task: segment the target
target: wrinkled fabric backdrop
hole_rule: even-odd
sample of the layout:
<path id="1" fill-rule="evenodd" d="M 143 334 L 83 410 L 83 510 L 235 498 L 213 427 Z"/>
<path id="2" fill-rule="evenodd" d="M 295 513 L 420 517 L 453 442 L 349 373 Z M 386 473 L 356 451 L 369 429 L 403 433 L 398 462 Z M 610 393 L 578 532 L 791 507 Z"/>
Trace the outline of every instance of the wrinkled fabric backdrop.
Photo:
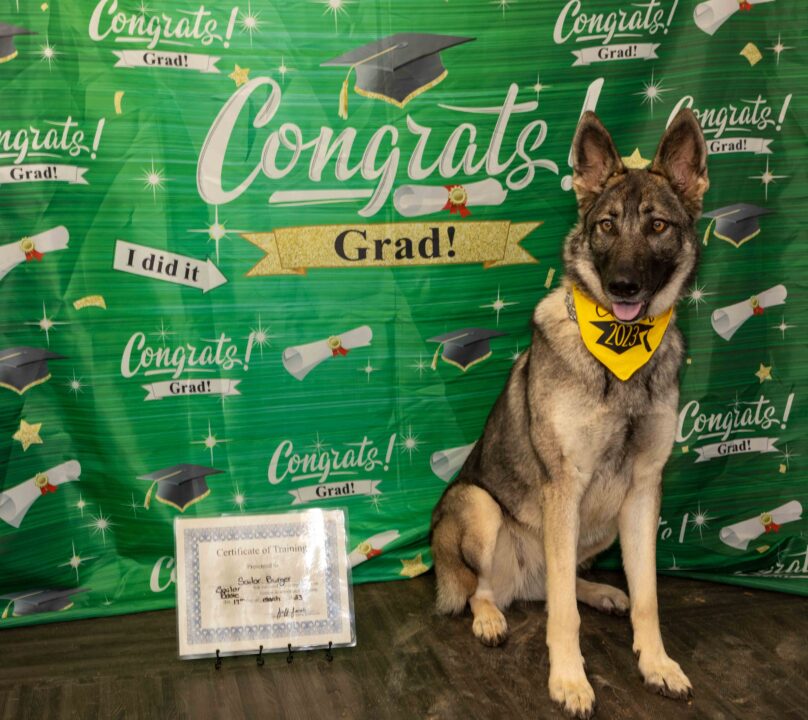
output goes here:
<path id="1" fill-rule="evenodd" d="M 561 243 L 576 217 L 569 162 L 570 141 L 583 108 L 595 109 L 635 167 L 650 159 L 667 122 L 680 107 L 690 106 L 701 119 L 710 151 L 706 212 L 742 203 L 767 211 L 743 225 L 739 243 L 706 217 L 700 221 L 704 262 L 677 313 L 690 345 L 682 379 L 678 436 L 667 468 L 657 556 L 660 572 L 808 594 L 805 446 L 806 321 L 806 43 L 803 5 L 784 2 L 649 0 L 642 2 L 471 0 L 241 2 L 4 0 L 0 20 L 32 33 L 11 35 L 0 70 L 0 243 L 1 351 L 32 347 L 60 356 L 28 364 L 29 389 L 13 388 L 25 369 L 4 358 L 0 391 L 0 591 L 4 626 L 148 610 L 175 604 L 172 522 L 181 510 L 160 501 L 145 475 L 186 463 L 217 470 L 184 515 L 279 512 L 318 505 L 347 507 L 355 582 L 411 578 L 431 566 L 427 537 L 431 509 L 481 429 L 517 355 L 529 346 L 531 309 L 562 278 Z M 361 46 L 404 32 L 467 38 L 437 55 L 448 72 L 400 107 L 354 89 L 360 71 L 372 71 L 373 59 L 354 67 L 323 64 Z M 464 371 L 441 357 L 448 348 L 427 339 L 469 327 L 503 333 L 469 350 L 478 361 Z M 62 604 L 21 615 L 10 600 L 15 594 L 76 588 Z M 340 93 L 347 75 L 347 119 L 340 118 Z M 614 547 L 600 562 L 619 564 Z"/>

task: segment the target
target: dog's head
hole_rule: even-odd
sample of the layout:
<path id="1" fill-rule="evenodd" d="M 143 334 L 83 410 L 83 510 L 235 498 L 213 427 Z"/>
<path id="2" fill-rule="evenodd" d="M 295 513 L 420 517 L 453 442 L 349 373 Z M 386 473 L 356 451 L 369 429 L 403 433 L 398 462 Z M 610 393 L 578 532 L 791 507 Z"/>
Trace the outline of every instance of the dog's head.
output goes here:
<path id="1" fill-rule="evenodd" d="M 654 159 L 647 170 L 626 169 L 608 132 L 593 112 L 582 115 L 573 144 L 573 186 L 578 200 L 579 222 L 567 238 L 564 253 L 567 274 L 574 283 L 622 322 L 631 322 L 647 315 L 658 315 L 666 311 L 680 298 L 696 267 L 700 250 L 694 226 L 701 212 L 702 198 L 709 186 L 706 165 L 707 150 L 698 121 L 689 109 L 683 109 L 675 117 L 662 137 Z"/>

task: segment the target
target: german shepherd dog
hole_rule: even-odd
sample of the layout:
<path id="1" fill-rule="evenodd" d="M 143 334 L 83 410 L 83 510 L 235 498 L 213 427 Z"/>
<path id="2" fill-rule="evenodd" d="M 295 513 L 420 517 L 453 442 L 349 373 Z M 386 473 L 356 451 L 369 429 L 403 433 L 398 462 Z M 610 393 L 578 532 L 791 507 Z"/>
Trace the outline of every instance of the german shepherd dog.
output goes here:
<path id="1" fill-rule="evenodd" d="M 706 148 L 698 120 L 685 108 L 668 125 L 649 169 L 626 169 L 607 130 L 592 111 L 582 115 L 573 143 L 573 185 L 579 208 L 578 221 L 564 242 L 564 282 L 537 305 L 532 318 L 532 347 L 518 359 L 474 449 L 432 513 L 431 541 L 436 573 L 438 611 L 459 614 L 469 602 L 473 616 L 472 632 L 486 645 L 497 646 L 508 635 L 504 611 L 513 600 L 546 600 L 550 697 L 573 717 L 591 718 L 596 697 L 585 673 L 579 642 L 580 619 L 576 599 L 606 613 L 630 613 L 639 668 L 646 684 L 666 696 L 685 699 L 693 692 L 688 678 L 664 649 L 659 626 L 656 584 L 656 545 L 663 469 L 673 446 L 678 407 L 678 374 L 685 346 L 673 317 L 651 359 L 623 382 L 587 351 L 569 298 L 573 286 L 622 323 L 665 314 L 680 299 L 694 274 L 700 252 L 695 227 L 707 187 Z M 619 533 L 630 598 L 619 589 L 576 577 L 576 567 L 611 545 Z"/>

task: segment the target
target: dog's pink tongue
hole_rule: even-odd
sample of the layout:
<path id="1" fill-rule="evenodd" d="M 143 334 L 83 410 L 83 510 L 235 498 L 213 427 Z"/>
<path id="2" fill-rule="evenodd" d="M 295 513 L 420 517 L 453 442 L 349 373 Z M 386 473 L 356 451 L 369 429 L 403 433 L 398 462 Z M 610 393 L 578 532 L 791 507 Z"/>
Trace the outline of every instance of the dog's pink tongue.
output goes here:
<path id="1" fill-rule="evenodd" d="M 635 319 L 641 311 L 642 303 L 613 303 L 613 311 L 616 318 L 623 322 L 629 322 Z"/>

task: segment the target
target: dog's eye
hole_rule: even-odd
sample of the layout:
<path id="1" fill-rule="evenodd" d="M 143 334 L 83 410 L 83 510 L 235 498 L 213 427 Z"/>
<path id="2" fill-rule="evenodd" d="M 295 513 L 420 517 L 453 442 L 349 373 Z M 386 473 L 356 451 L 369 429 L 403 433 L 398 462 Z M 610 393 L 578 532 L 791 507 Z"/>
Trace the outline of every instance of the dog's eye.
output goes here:
<path id="1" fill-rule="evenodd" d="M 599 222 L 601 229 L 605 232 L 610 232 L 613 228 L 613 222 L 609 219 L 604 219 Z"/>
<path id="2" fill-rule="evenodd" d="M 663 232 L 668 226 L 666 222 L 662 220 L 654 220 L 652 224 L 652 228 L 654 232 L 658 234 Z"/>

